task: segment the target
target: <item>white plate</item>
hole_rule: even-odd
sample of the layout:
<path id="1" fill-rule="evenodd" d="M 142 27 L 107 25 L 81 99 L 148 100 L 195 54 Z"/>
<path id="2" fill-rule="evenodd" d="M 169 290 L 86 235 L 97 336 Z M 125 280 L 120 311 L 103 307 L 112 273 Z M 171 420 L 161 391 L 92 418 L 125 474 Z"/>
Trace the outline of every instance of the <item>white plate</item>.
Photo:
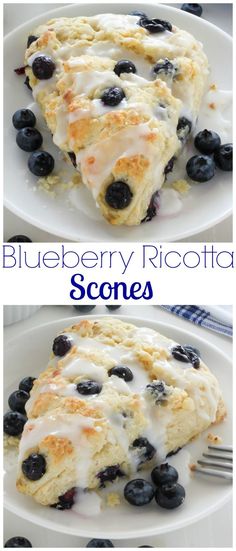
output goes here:
<path id="1" fill-rule="evenodd" d="M 12 114 L 19 108 L 28 106 L 32 108 L 32 96 L 23 83 L 24 77 L 17 77 L 13 70 L 23 64 L 24 51 L 27 37 L 31 30 L 40 23 L 53 17 L 62 16 L 91 15 L 101 12 L 111 11 L 111 2 L 95 3 L 89 2 L 59 8 L 34 19 L 19 27 L 8 35 L 5 40 L 5 73 L 4 77 L 5 95 L 5 205 L 15 214 L 30 223 L 61 238 L 73 241 L 156 241 L 175 241 L 197 233 L 213 226 L 230 215 L 232 207 L 232 197 L 231 174 L 219 171 L 211 182 L 193 185 L 188 195 L 183 201 L 183 209 L 176 216 L 157 217 L 151 222 L 132 228 L 111 226 L 103 220 L 87 190 L 82 188 L 73 194 L 73 201 L 77 206 L 72 206 L 65 192 L 55 199 L 35 188 L 36 178 L 27 170 L 27 155 L 18 148 L 15 143 L 16 132 L 11 123 Z M 203 19 L 196 17 L 174 8 L 149 2 L 144 4 L 118 3 L 113 2 L 112 11 L 118 13 L 127 13 L 135 8 L 144 9 L 152 16 L 160 16 L 193 33 L 203 44 L 212 69 L 211 82 L 216 82 L 220 89 L 231 90 L 231 78 L 232 40 L 227 34 Z M 57 159 L 58 151 L 52 144 L 51 136 L 45 129 L 45 125 L 38 115 L 38 129 L 44 128 L 44 147 L 52 152 Z M 223 142 L 230 141 L 230 135 Z"/>
<path id="2" fill-rule="evenodd" d="M 172 531 L 205 517 L 222 506 L 229 498 L 231 494 L 231 487 L 228 483 L 196 475 L 185 484 L 186 492 L 186 500 L 181 508 L 170 511 L 162 510 L 154 504 L 140 509 L 125 504 L 113 509 L 107 509 L 96 517 L 80 517 L 71 512 L 63 512 L 38 505 L 30 498 L 17 493 L 15 486 L 15 466 L 8 463 L 6 469 L 4 482 L 5 492 L 5 507 L 14 513 L 36 524 L 61 532 L 88 537 L 116 538 L 120 539 L 155 535 Z M 65 327 L 78 321 L 78 317 L 65 319 L 43 325 L 21 334 L 18 338 L 8 343 L 5 353 L 5 387 L 4 394 L 6 402 L 4 406 L 7 410 L 7 398 L 10 392 L 16 388 L 21 378 L 27 375 L 37 376 L 47 363 L 53 340 L 56 334 Z M 226 421 L 217 426 L 210 429 L 210 431 L 222 437 L 225 444 L 232 443 L 231 417 L 232 411 L 232 368 L 230 359 L 221 351 L 212 345 L 188 332 L 166 324 L 124 316 L 116 316 L 120 319 L 139 325 L 155 329 L 183 344 L 187 342 L 201 349 L 202 356 L 220 382 L 228 411 L 228 415 Z M 193 442 L 187 445 L 181 452 L 171 459 L 170 464 L 181 460 L 181 454 L 189 452 L 193 461 L 197 460 L 207 446 L 206 437 L 209 430 Z M 92 319 L 97 319 L 97 316 L 88 316 Z"/>

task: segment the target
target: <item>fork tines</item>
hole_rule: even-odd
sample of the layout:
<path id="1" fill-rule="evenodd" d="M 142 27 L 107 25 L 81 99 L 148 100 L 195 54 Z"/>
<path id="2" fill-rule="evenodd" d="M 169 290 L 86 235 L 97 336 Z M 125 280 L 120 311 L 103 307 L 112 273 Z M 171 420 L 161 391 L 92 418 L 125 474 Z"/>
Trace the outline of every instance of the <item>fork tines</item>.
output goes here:
<path id="1" fill-rule="evenodd" d="M 226 479 L 232 482 L 233 476 L 233 450 L 232 446 L 210 445 L 207 447 L 210 452 L 202 454 L 204 458 L 207 458 L 207 460 L 202 459 L 197 461 L 197 462 L 200 467 L 195 466 L 194 471 L 210 476 L 213 476 Z M 216 451 L 216 454 L 212 453 L 212 451 Z"/>

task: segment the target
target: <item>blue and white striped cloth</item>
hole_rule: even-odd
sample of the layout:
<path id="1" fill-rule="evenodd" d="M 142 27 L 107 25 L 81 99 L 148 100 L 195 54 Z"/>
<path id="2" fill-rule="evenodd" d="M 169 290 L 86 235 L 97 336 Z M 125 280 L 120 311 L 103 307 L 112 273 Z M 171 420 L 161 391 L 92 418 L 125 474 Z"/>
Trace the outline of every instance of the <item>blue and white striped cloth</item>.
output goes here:
<path id="1" fill-rule="evenodd" d="M 233 333 L 232 325 L 221 321 L 211 316 L 210 312 L 200 308 L 195 305 L 162 305 L 162 309 L 163 308 L 168 311 L 186 319 L 192 322 L 205 328 L 225 335 L 225 336 L 232 337 Z"/>

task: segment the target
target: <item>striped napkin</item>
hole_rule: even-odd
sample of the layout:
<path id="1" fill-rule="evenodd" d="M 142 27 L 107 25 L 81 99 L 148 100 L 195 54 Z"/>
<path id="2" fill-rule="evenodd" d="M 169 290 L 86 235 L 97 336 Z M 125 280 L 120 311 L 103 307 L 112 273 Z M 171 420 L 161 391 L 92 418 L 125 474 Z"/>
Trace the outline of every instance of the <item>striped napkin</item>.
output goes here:
<path id="1" fill-rule="evenodd" d="M 223 322 L 211 316 L 210 312 L 200 308 L 195 305 L 162 305 L 162 309 L 163 308 L 168 311 L 186 319 L 190 321 L 207 329 L 223 334 L 228 337 L 232 337 L 233 333 L 233 329 L 231 324 Z"/>

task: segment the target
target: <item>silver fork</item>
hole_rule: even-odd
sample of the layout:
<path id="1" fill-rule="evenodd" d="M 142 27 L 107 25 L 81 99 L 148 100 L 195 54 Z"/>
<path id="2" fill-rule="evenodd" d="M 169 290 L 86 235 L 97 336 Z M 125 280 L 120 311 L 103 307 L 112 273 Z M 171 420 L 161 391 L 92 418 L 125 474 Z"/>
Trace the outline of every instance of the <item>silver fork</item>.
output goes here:
<path id="1" fill-rule="evenodd" d="M 218 477 L 226 479 L 232 482 L 233 478 L 233 450 L 232 446 L 213 445 L 209 445 L 208 448 L 209 452 L 202 454 L 205 459 L 201 459 L 197 461 L 197 464 L 201 466 L 194 465 L 194 471 L 205 475 Z"/>

